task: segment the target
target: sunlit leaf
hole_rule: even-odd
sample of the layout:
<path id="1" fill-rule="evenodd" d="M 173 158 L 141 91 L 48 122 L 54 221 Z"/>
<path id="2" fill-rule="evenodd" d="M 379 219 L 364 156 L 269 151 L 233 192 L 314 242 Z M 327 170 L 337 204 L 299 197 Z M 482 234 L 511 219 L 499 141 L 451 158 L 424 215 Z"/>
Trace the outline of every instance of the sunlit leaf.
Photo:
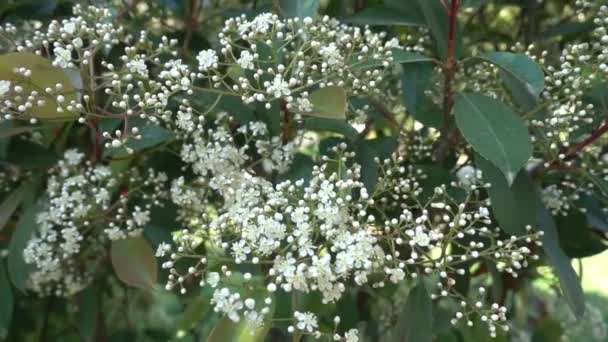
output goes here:
<path id="1" fill-rule="evenodd" d="M 147 240 L 141 237 L 137 237 L 113 241 L 111 247 L 111 259 L 114 270 L 118 278 L 126 284 L 138 288 L 150 290 L 155 288 L 157 281 L 157 263 L 153 250 Z"/>
<path id="2" fill-rule="evenodd" d="M 77 92 L 67 74 L 60 68 L 52 66 L 51 61 L 46 58 L 31 53 L 21 52 L 0 55 L 0 80 L 8 80 L 23 87 L 24 93 L 28 94 L 32 91 L 37 91 L 44 100 L 45 104 L 41 106 L 34 106 L 29 113 L 34 117 L 42 119 L 77 119 L 78 113 L 74 111 L 68 111 L 65 107 L 72 101 L 78 101 Z M 61 92 L 65 98 L 63 105 L 61 105 L 57 102 L 56 95 L 47 95 L 44 90 L 49 87 L 55 90 L 55 85 L 60 83 L 64 86 Z M 27 80 L 22 80 L 23 76 L 15 74 L 13 70 L 21 67 L 26 68 L 31 70 L 31 75 Z M 58 111 L 58 107 L 62 107 L 63 111 Z"/>
<path id="3" fill-rule="evenodd" d="M 321 88 L 311 93 L 309 97 L 310 102 L 313 104 L 313 112 L 304 114 L 308 115 L 331 119 L 344 119 L 347 107 L 347 96 L 345 91 L 342 87 L 334 86 L 329 86 L 327 87 Z"/>

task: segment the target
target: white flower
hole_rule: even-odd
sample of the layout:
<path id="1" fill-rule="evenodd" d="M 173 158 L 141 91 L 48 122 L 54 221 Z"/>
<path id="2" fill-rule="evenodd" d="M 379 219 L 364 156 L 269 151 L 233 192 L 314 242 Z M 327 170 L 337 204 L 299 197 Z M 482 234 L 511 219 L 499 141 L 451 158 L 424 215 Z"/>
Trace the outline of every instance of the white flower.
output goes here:
<path id="1" fill-rule="evenodd" d="M 85 155 L 82 153 L 78 152 L 78 150 L 74 149 L 69 149 L 64 152 L 64 157 L 68 165 L 77 165 L 81 162 Z"/>
<path id="2" fill-rule="evenodd" d="M 199 65 L 199 69 L 202 71 L 206 71 L 215 66 L 215 65 L 218 61 L 218 57 L 216 52 L 214 50 L 208 49 L 210 50 L 204 50 L 199 52 L 198 56 L 196 57 L 198 61 Z"/>
<path id="3" fill-rule="evenodd" d="M 424 228 L 420 226 L 416 227 L 414 235 L 412 240 L 414 244 L 415 244 L 421 247 L 426 247 L 430 245 L 431 239 L 429 235 L 424 232 Z"/>
<path id="4" fill-rule="evenodd" d="M 309 99 L 301 97 L 297 99 L 298 109 L 303 112 L 311 112 L 313 109 L 313 105 Z"/>
<path id="5" fill-rule="evenodd" d="M 64 48 L 58 46 L 54 48 L 55 59 L 54 62 L 58 67 L 63 68 L 68 68 L 70 65 L 72 58 L 72 56 L 71 51 Z"/>
<path id="6" fill-rule="evenodd" d="M 207 278 L 206 280 L 209 285 L 213 288 L 217 287 L 218 284 L 220 279 L 220 276 L 218 272 L 211 272 L 207 274 Z"/>
<path id="7" fill-rule="evenodd" d="M 240 57 L 237 62 L 240 67 L 244 69 L 248 69 L 250 70 L 254 68 L 254 64 L 253 63 L 254 59 L 254 55 L 252 54 L 248 51 L 241 51 Z"/>
<path id="8" fill-rule="evenodd" d="M 171 245 L 167 243 L 163 242 L 162 242 L 158 245 L 157 250 L 155 256 L 158 257 L 164 257 L 171 249 Z"/>
<path id="9" fill-rule="evenodd" d="M 64 24 L 63 29 L 66 33 L 70 34 L 74 34 L 76 30 L 76 24 L 73 22 L 68 22 Z"/>
<path id="10" fill-rule="evenodd" d="M 79 37 L 77 37 L 72 40 L 72 45 L 77 48 L 81 48 L 83 45 L 84 44 L 82 39 Z"/>
<path id="11" fill-rule="evenodd" d="M 280 74 L 277 74 L 274 79 L 271 85 L 267 87 L 267 91 L 272 94 L 275 98 L 279 98 L 283 96 L 289 96 L 291 93 L 291 89 L 290 91 L 289 85 L 283 78 Z"/>
<path id="12" fill-rule="evenodd" d="M 148 70 L 144 60 L 140 57 L 138 55 L 135 59 L 127 63 L 127 66 L 132 73 L 135 73 L 140 75 L 144 77 L 148 77 Z"/>
<path id="13" fill-rule="evenodd" d="M 357 329 L 350 329 L 344 336 L 344 341 L 347 342 L 358 342 L 359 340 L 358 333 L 359 333 Z"/>
<path id="14" fill-rule="evenodd" d="M 11 83 L 10 81 L 6 80 L 0 80 L 0 97 L 3 96 L 10 91 Z"/>
<path id="15" fill-rule="evenodd" d="M 342 61 L 342 56 L 341 56 L 336 44 L 335 43 L 331 43 L 330 45 L 322 47 L 319 51 L 320 55 L 325 58 L 328 65 L 333 66 L 340 64 Z"/>
<path id="16" fill-rule="evenodd" d="M 475 184 L 476 182 L 477 174 L 477 170 L 473 167 L 469 165 L 466 165 L 461 168 L 457 171 L 456 175 L 461 184 L 465 187 L 468 188 Z"/>
<path id="17" fill-rule="evenodd" d="M 299 330 L 304 331 L 311 333 L 315 331 L 318 327 L 317 318 L 313 313 L 309 312 L 302 313 L 295 311 L 294 316 L 297 321 L 296 326 Z"/>

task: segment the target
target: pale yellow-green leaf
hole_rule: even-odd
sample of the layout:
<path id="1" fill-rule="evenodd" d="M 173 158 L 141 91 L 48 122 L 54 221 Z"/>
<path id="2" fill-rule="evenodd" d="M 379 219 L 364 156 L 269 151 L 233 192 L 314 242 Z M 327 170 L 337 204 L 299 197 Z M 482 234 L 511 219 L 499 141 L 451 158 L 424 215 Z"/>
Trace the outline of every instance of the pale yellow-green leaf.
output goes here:
<path id="1" fill-rule="evenodd" d="M 56 95 L 47 95 L 45 89 L 49 87 L 55 90 L 55 85 L 59 83 L 63 85 L 61 92 L 65 99 L 64 106 L 73 101 L 77 101 L 77 93 L 70 78 L 63 69 L 52 66 L 51 61 L 45 58 L 32 53 L 19 52 L 0 55 L 0 80 L 7 80 L 16 85 L 22 86 L 24 90 L 22 94 L 28 95 L 33 91 L 37 91 L 44 100 L 44 104 L 41 106 L 34 105 L 28 112 L 30 116 L 40 119 L 68 119 L 77 118 L 78 113 L 64 108 L 62 112 L 57 111 L 59 106 L 56 99 Z M 23 76 L 16 74 L 14 70 L 22 67 L 31 70 L 31 76 L 27 78 Z"/>
<path id="2" fill-rule="evenodd" d="M 118 278 L 126 284 L 134 287 L 151 290 L 155 288 L 158 276 L 157 263 L 153 250 L 149 243 L 142 237 L 135 237 L 113 241 L 111 247 L 111 261 L 115 272 Z"/>
<path id="3" fill-rule="evenodd" d="M 330 87 L 321 88 L 310 94 L 309 99 L 313 106 L 312 112 L 305 114 L 312 116 L 333 119 L 345 119 L 345 117 L 347 106 L 347 95 L 345 91 L 342 87 L 334 86 L 328 86 Z"/>

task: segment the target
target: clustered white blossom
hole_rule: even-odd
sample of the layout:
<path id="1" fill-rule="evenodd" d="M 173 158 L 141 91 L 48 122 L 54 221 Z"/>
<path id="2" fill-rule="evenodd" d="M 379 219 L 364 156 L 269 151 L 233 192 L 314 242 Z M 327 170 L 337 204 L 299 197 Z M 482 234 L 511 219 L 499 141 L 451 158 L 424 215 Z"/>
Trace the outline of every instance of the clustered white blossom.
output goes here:
<path id="1" fill-rule="evenodd" d="M 80 72 L 82 84 L 57 84 L 42 91 L 26 89 L 12 80 L 0 80 L 0 109 L 6 119 L 20 119 L 37 122 L 31 111 L 51 101 L 58 104 L 57 112 L 77 112 L 79 120 L 106 141 L 95 148 L 135 150 L 128 146 L 129 139 L 142 139 L 142 129 L 133 122 L 162 125 L 176 134 L 176 142 L 167 149 L 181 157 L 183 174 L 173 180 L 151 170 L 145 177 L 130 169 L 129 190 L 116 189 L 123 185 L 102 160 L 85 161 L 82 153 L 71 149 L 49 174 L 47 208 L 36 217 L 39 227 L 24 253 L 26 262 L 35 266 L 28 285 L 39 294 L 73 295 L 91 281 L 94 272 L 81 260 L 104 254 L 104 242 L 140 234 L 150 218 L 151 203 L 139 207 L 130 200 L 136 194 L 155 204 L 165 194 L 161 184 L 170 182 L 170 199 L 178 208 L 178 218 L 183 227 L 174 233 L 174 245 L 160 243 L 157 253 L 170 275 L 166 287 L 186 293 L 194 280 L 213 289 L 211 303 L 215 311 L 235 322 L 245 320 L 254 330 L 277 319 L 290 319 L 289 333 L 349 342 L 359 341 L 357 329 L 338 329 L 340 318 L 336 317 L 334 331 L 324 331 L 317 313 L 295 307 L 290 317 L 270 317 L 276 291 L 296 294 L 319 294 L 324 304 L 340 302 L 351 285 L 377 289 L 423 277 L 439 277 L 433 289 L 434 298 L 453 298 L 462 306 L 453 319 L 470 325 L 477 314 L 494 335 L 498 328 L 506 329 L 506 307 L 462 299 L 455 289 L 457 276 L 465 274 L 469 263 L 491 259 L 500 271 L 515 277 L 536 255 L 538 233 L 517 237 L 505 236 L 492 220 L 482 174 L 468 165 L 456 172 L 460 182 L 425 189 L 423 182 L 428 175 L 412 164 L 429 157 L 432 135 L 416 131 L 401 133 L 399 151 L 387 160 L 377 161 L 380 171 L 377 186 L 370 192 L 364 185 L 361 168 L 346 144 L 339 144 L 315 163 L 310 179 L 283 180 L 297 153 L 305 151 L 307 133 L 286 124 L 318 110 L 310 99 L 315 90 L 338 85 L 352 98 L 384 96 L 382 83 L 392 74 L 393 54 L 402 48 L 397 39 L 386 40 L 386 34 L 342 24 L 331 18 L 282 19 L 267 12 L 248 20 L 245 16 L 228 19 L 219 35 L 219 48 L 197 52 L 193 66 L 176 55 L 176 41 L 163 37 L 154 45 L 143 31 L 135 38 L 114 22 L 108 9 L 75 7 L 75 18 L 52 22 L 46 32 L 39 32 L 18 46 L 17 51 L 32 51 L 51 60 L 55 67 Z M 224 97 L 234 97 L 247 105 L 260 105 L 267 110 L 278 107 L 279 131 L 258 117 L 242 122 L 229 117 L 238 115 L 218 106 Z M 349 109 L 348 118 L 361 122 L 371 108 L 367 105 Z M 218 96 L 213 104 L 202 109 L 195 102 L 201 93 Z M 119 120 L 118 128 L 101 132 L 98 119 Z M 108 62 L 110 49 L 122 49 L 118 65 Z M 17 67 L 18 80 L 27 80 L 35 71 Z M 426 38 L 422 37 L 411 50 L 423 52 Z M 94 97 L 101 92 L 108 98 L 104 106 Z M 64 90 L 75 90 L 79 96 L 68 96 Z"/>
<path id="2" fill-rule="evenodd" d="M 71 296 L 85 287 L 94 275 L 94 263 L 83 263 L 87 260 L 97 260 L 100 253 L 104 253 L 104 242 L 140 235 L 150 219 L 150 208 L 156 197 L 162 194 L 160 186 L 166 179 L 165 175 L 151 173 L 149 179 L 140 183 L 158 191 L 150 198 L 152 202 L 144 206 L 130 205 L 129 198 L 140 190 L 135 189 L 125 191 L 117 197 L 112 195 L 119 183 L 109 167 L 102 165 L 93 165 L 84 159 L 86 155 L 76 150 L 67 150 L 63 158 L 54 168 L 50 170 L 46 192 L 49 199 L 42 204 L 44 209 L 36 215 L 37 229 L 24 250 L 24 260 L 33 266 L 33 272 L 29 275 L 28 286 L 34 291 L 42 295 Z M 138 177 L 135 173 L 131 178 L 135 182 Z"/>
<path id="3" fill-rule="evenodd" d="M 501 239 L 498 227 L 492 225 L 489 208 L 470 204 L 483 187 L 466 177 L 467 200 L 455 204 L 444 188 L 438 187 L 427 201 L 422 200 L 422 190 L 418 178 L 425 175 L 416 170 L 398 166 L 399 160 L 383 162 L 385 172 L 373 196 L 368 193 L 360 180 L 359 167 L 355 164 L 348 170 L 332 171 L 331 164 L 345 165 L 353 156 L 344 150 L 347 146 L 339 146 L 334 149 L 336 159 L 325 158 L 326 162 L 314 169 L 311 181 L 285 181 L 275 185 L 233 165 L 228 173 L 225 168 L 204 169 L 212 174 L 211 180 L 220 177 L 224 185 L 217 189 L 223 197 L 223 207 L 211 209 L 205 205 L 181 233 L 175 236 L 176 251 L 163 244 L 157 254 L 171 257 L 162 266 L 170 270 L 168 289 L 178 288 L 185 294 L 190 279 L 199 278 L 201 286 L 211 286 L 222 300 L 216 310 L 227 314 L 234 321 L 249 317 L 239 296 L 223 288 L 224 281 L 234 276 L 238 265 L 258 265 L 262 268 L 266 291 L 271 294 L 277 291 L 309 293 L 319 292 L 324 303 L 332 303 L 340 300 L 348 286 L 369 284 L 374 288 L 382 288 L 388 283 L 398 284 L 406 279 L 414 279 L 422 275 L 439 274 L 438 297 L 455 296 L 455 275 L 466 273 L 461 266 L 467 262 L 487 258 L 496 262 L 499 270 L 517 276 L 517 271 L 525 267 L 529 258 L 536 258 L 531 249 L 537 242 L 534 235 Z M 327 333 L 318 330 L 316 314 L 295 312 L 294 331 L 318 337 Z M 505 308 L 494 305 L 482 314 L 493 334 L 498 326 L 506 328 Z M 455 320 L 483 311 L 479 301 L 457 315 Z M 197 261 L 185 271 L 177 266 L 181 259 Z M 449 244 L 461 246 L 462 253 L 446 253 Z M 396 211 L 396 218 L 387 218 L 387 213 Z M 434 251 L 443 251 L 439 258 L 432 256 Z M 251 274 L 244 274 L 244 282 L 251 280 Z M 196 168 L 199 161 L 186 160 Z M 213 160 L 208 159 L 202 165 L 209 166 Z"/>

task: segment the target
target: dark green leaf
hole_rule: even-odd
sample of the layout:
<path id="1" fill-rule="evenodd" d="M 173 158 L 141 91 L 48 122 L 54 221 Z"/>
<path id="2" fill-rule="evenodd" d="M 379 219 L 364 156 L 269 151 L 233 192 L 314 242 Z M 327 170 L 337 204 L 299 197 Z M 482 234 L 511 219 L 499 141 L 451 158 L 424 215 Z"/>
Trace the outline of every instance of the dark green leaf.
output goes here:
<path id="1" fill-rule="evenodd" d="M 16 189 L 10 194 L 6 197 L 0 206 L 0 231 L 2 230 L 12 215 L 21 203 L 23 197 L 29 186 L 28 183 L 23 183 L 20 187 Z"/>
<path id="2" fill-rule="evenodd" d="M 489 52 L 481 55 L 480 58 L 489 62 L 497 66 L 514 80 L 517 80 L 517 83 L 522 90 L 527 92 L 535 98 L 539 96 L 544 87 L 544 74 L 540 66 L 531 58 L 524 54 L 518 54 L 507 52 Z"/>
<path id="3" fill-rule="evenodd" d="M 8 333 L 12 319 L 14 306 L 14 301 L 13 294 L 11 286 L 7 272 L 4 260 L 0 259 L 0 328 L 0 340 L 4 339 Z"/>
<path id="4" fill-rule="evenodd" d="M 140 237 L 117 240 L 112 242 L 110 255 L 113 268 L 118 278 L 126 284 L 135 287 L 151 290 L 155 288 L 157 280 L 157 263 L 153 250 L 147 240 Z"/>
<path id="5" fill-rule="evenodd" d="M 394 25 L 401 26 L 420 26 L 425 24 L 424 18 L 418 6 L 415 2 L 408 2 L 386 1 L 384 5 L 370 7 L 363 10 L 348 18 L 347 21 L 354 24 L 376 26 L 390 26 Z"/>
<path id="6" fill-rule="evenodd" d="M 139 134 L 141 135 L 141 139 L 130 139 L 124 146 L 130 148 L 135 152 L 150 148 L 169 141 L 174 137 L 172 133 L 164 128 L 150 122 L 137 118 L 131 118 L 128 125 L 139 128 Z M 109 148 L 104 151 L 104 156 L 126 155 L 126 151 L 124 147 L 118 148 Z"/>
<path id="7" fill-rule="evenodd" d="M 455 110 L 456 122 L 465 138 L 479 154 L 490 161 L 502 171 L 509 184 L 513 183 L 517 174 L 531 156 L 532 148 L 528 130 L 522 119 L 515 114 L 511 109 L 502 103 L 492 98 L 477 94 L 461 94 L 456 98 Z"/>
<path id="8" fill-rule="evenodd" d="M 357 132 L 347 121 L 341 120 L 336 120 L 320 118 L 307 118 L 302 121 L 301 128 L 306 130 L 321 131 L 328 131 L 338 133 L 343 135 L 347 138 L 353 140 L 357 137 Z"/>
<path id="9" fill-rule="evenodd" d="M 280 6 L 281 12 L 284 16 L 288 18 L 292 18 L 296 17 L 298 18 L 315 17 L 317 12 L 320 5 L 320 0 L 299 0 L 295 1 L 291 0 L 280 0 Z"/>
<path id="10" fill-rule="evenodd" d="M 419 281 L 419 284 L 410 291 L 405 308 L 398 318 L 397 329 L 394 342 L 431 342 L 433 339 L 433 323 L 432 300 L 423 283 Z"/>
<path id="11" fill-rule="evenodd" d="M 402 64 L 402 75 L 401 80 L 403 92 L 403 100 L 407 110 L 415 115 L 424 100 L 425 96 L 424 92 L 427 90 L 431 83 L 431 78 L 433 69 L 433 65 L 430 63 L 414 63 L 410 64 Z"/>
<path id="12" fill-rule="evenodd" d="M 392 49 L 392 64 L 406 64 L 415 63 L 432 62 L 433 59 L 418 53 L 407 51 L 400 49 Z M 351 65 L 352 70 L 363 70 L 377 68 L 383 66 L 384 60 L 376 59 L 367 59 L 360 61 L 356 58 L 353 58 Z"/>
<path id="13" fill-rule="evenodd" d="M 196 325 L 200 323 L 204 319 L 208 312 L 210 307 L 209 304 L 210 298 L 206 296 L 200 295 L 195 298 L 190 300 L 184 312 L 178 321 L 176 330 L 178 336 L 182 335 L 195 328 Z"/>
<path id="14" fill-rule="evenodd" d="M 558 216 L 556 219 L 556 224 L 558 231 L 560 241 L 560 245 L 568 257 L 575 258 L 582 258 L 592 256 L 601 253 L 607 249 L 608 245 L 602 241 L 601 237 L 589 228 L 585 215 L 579 212 L 573 212 L 566 216 Z"/>
<path id="15" fill-rule="evenodd" d="M 17 139 L 13 139 L 8 146 L 7 155 L 7 162 L 26 169 L 44 169 L 53 166 L 59 159 L 57 155 L 53 150 L 45 148 L 43 146 L 29 141 Z"/>
<path id="16" fill-rule="evenodd" d="M 481 156 L 477 156 L 475 162 L 482 172 L 484 180 L 492 184 L 489 193 L 492 205 L 492 211 L 498 222 L 501 229 L 510 235 L 520 236 L 526 234 L 526 226 L 533 226 L 536 221 L 536 206 L 534 188 L 534 184 L 528 173 L 524 169 L 520 172 L 510 187 L 500 170 L 493 165 Z"/>
<path id="17" fill-rule="evenodd" d="M 14 286 L 21 291 L 25 291 L 26 282 L 33 267 L 26 263 L 24 259 L 23 252 L 37 228 L 36 218 L 39 212 L 43 210 L 44 206 L 44 201 L 40 200 L 38 203 L 27 208 L 21 214 L 14 231 L 9 245 L 8 266 L 8 272 L 11 280 Z"/>
<path id="18" fill-rule="evenodd" d="M 390 157 L 393 152 L 397 147 L 397 140 L 393 137 L 380 137 L 373 140 L 364 140 L 358 141 L 355 147 L 357 161 L 361 166 L 361 175 L 362 181 L 365 185 L 367 191 L 371 194 L 377 182 L 379 164 L 374 160 L 377 158 L 381 161 Z"/>
<path id="19" fill-rule="evenodd" d="M 538 327 L 534 333 L 532 337 L 532 342 L 549 342 L 558 341 L 562 340 L 562 336 L 564 331 L 561 323 L 555 320 L 548 318 L 544 318 L 539 322 Z"/>
<path id="20" fill-rule="evenodd" d="M 537 193 L 537 200 L 539 229 L 544 233 L 542 237 L 543 248 L 560 281 L 561 288 L 565 298 L 575 316 L 580 319 L 584 316 L 585 310 L 585 300 L 583 290 L 579 279 L 571 264 L 571 261 L 560 247 L 556 224 L 549 210 L 545 207 Z"/>
<path id="21" fill-rule="evenodd" d="M 99 308 L 98 297 L 99 289 L 96 285 L 91 285 L 79 294 L 78 303 L 78 330 L 81 337 L 87 342 L 92 342 L 95 340 L 96 332 L 97 319 Z"/>
<path id="22" fill-rule="evenodd" d="M 430 30 L 435 43 L 435 47 L 438 55 L 444 60 L 447 58 L 448 50 L 448 43 L 449 21 L 447 12 L 440 1 L 416 0 L 423 14 L 426 25 Z M 455 35 L 456 41 L 456 49 L 455 54 L 458 58 L 462 53 L 462 34 L 459 26 L 457 22 Z"/>
<path id="23" fill-rule="evenodd" d="M 294 181 L 303 180 L 307 183 L 311 179 L 314 162 L 310 156 L 301 153 L 297 153 L 294 157 L 293 161 L 288 171 L 284 174 L 280 175 L 279 180 L 289 180 Z"/>

